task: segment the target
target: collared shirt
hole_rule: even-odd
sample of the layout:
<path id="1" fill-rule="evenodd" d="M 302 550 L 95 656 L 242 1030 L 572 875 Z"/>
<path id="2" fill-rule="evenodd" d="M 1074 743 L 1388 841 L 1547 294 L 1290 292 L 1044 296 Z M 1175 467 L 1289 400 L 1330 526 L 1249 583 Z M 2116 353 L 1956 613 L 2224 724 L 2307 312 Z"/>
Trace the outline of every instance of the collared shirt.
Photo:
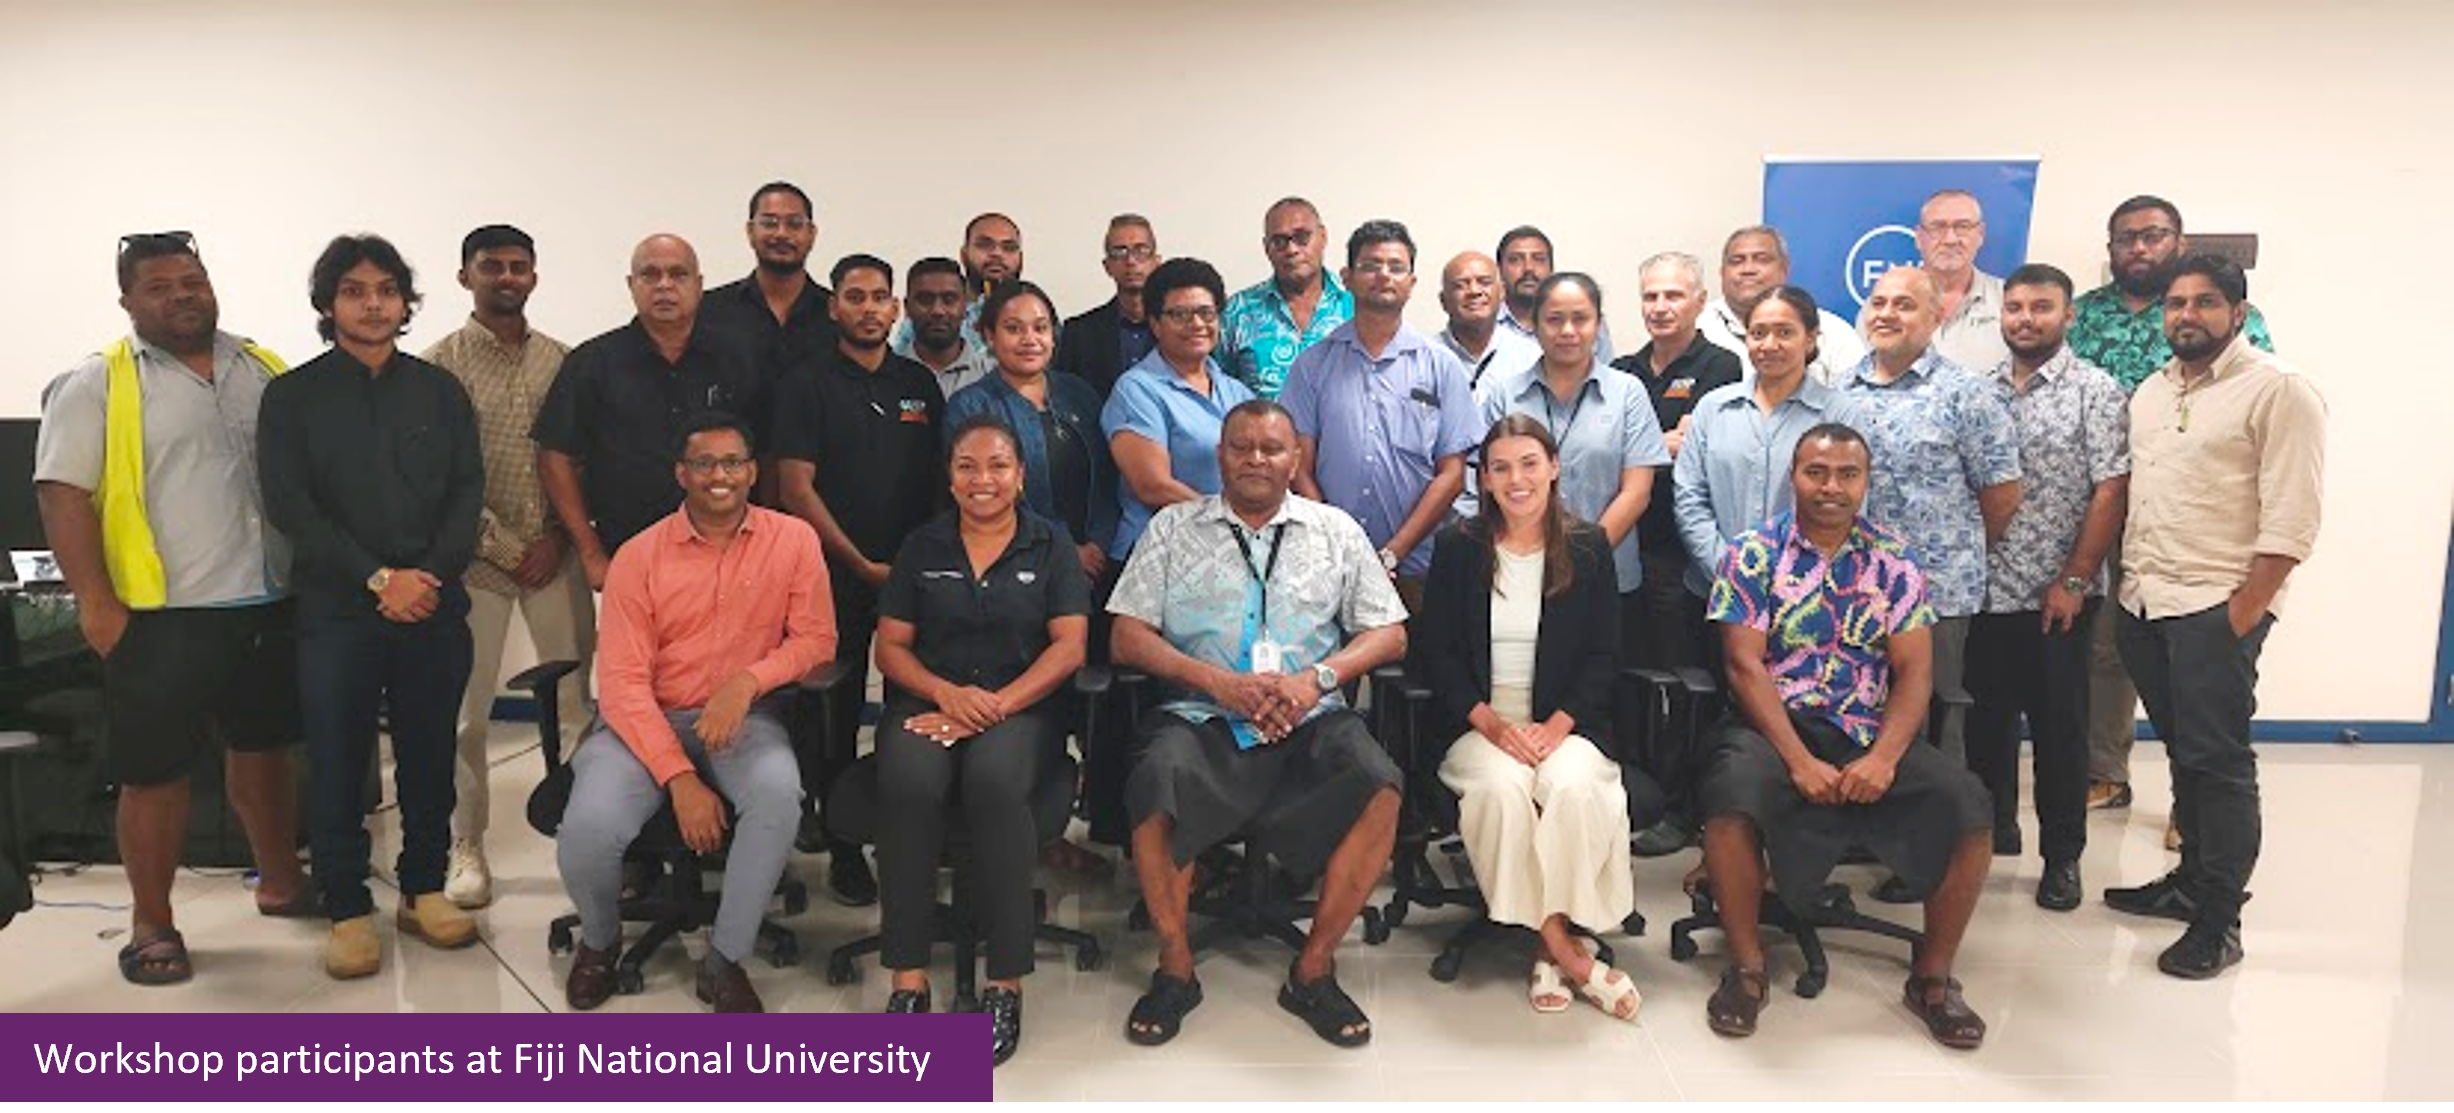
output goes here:
<path id="1" fill-rule="evenodd" d="M 1484 429 L 1510 413 L 1523 413 L 1545 423 L 1559 449 L 1558 491 L 1568 509 L 1579 517 L 1598 524 L 1605 509 L 1618 496 L 1623 470 L 1636 467 L 1668 467 L 1672 462 L 1647 393 L 1632 377 L 1592 363 L 1573 399 L 1555 399 L 1543 378 L 1540 360 L 1509 377 L 1485 402 Z M 1620 592 L 1635 591 L 1642 583 L 1641 532 L 1633 527 L 1613 550 Z"/>
<path id="2" fill-rule="evenodd" d="M 1709 620 L 1756 629 L 1767 634 L 1766 664 L 1786 708 L 1835 722 L 1859 747 L 1871 747 L 1878 735 L 1891 677 L 1888 638 L 1933 624 L 1937 617 L 1927 601 L 1927 581 L 1899 536 L 1861 517 L 1837 553 L 1827 557 L 1800 533 L 1791 514 L 1785 513 L 1740 535 L 1721 564 L 1706 611 Z"/>
<path id="3" fill-rule="evenodd" d="M 1216 454 L 1226 412 L 1255 395 L 1242 382 L 1224 373 L 1214 361 L 1208 364 L 1209 393 L 1205 395 L 1186 382 L 1157 350 L 1120 376 L 1102 411 L 1101 428 L 1112 445 L 1118 435 L 1131 432 L 1167 450 L 1171 478 L 1198 492 L 1212 496 L 1222 489 Z M 1131 552 L 1155 513 L 1136 496 L 1129 482 L 1118 482 L 1119 521 L 1108 554 L 1120 560 Z"/>
<path id="4" fill-rule="evenodd" d="M 1987 377 L 2009 406 L 2020 441 L 2022 499 L 2002 541 L 1989 550 L 1985 611 L 1993 614 L 2038 611 L 2044 591 L 2058 580 L 2078 538 L 2098 483 L 2129 474 L 2127 396 L 2105 371 L 2077 358 L 2067 344 L 2034 371 L 2025 390 L 2015 389 L 2008 358 Z M 2106 588 L 2102 566 L 2090 571 L 2088 595 L 2101 595 Z"/>
<path id="5" fill-rule="evenodd" d="M 473 316 L 464 327 L 432 345 L 421 357 L 453 373 L 468 393 L 476 416 L 481 456 L 485 469 L 486 499 L 480 522 L 477 555 L 468 572 L 469 586 L 516 598 L 526 592 L 507 571 L 519 565 L 529 546 L 545 535 L 551 520 L 537 472 L 536 445 L 528 435 L 569 350 L 565 344 L 532 329 L 519 346 L 506 345 Z"/>
<path id="6" fill-rule="evenodd" d="M 421 569 L 450 585 L 460 581 L 473 557 L 486 486 L 475 419 L 467 394 L 449 372 L 397 351 L 377 373 L 337 346 L 266 385 L 259 427 L 259 462 L 268 518 L 297 545 L 295 576 L 304 612 L 317 615 L 373 618 L 377 601 L 364 584 L 379 568 Z"/>
<path id="7" fill-rule="evenodd" d="M 1612 367 L 1638 380 L 1645 388 L 1665 436 L 1693 413 L 1695 406 L 1707 393 L 1742 380 L 1745 365 L 1728 351 L 1703 340 L 1699 334 L 1691 335 L 1688 346 L 1657 375 L 1653 370 L 1654 343 L 1649 342 L 1632 355 L 1612 361 Z M 1653 494 L 1637 526 L 1643 548 L 1650 553 L 1670 552 L 1672 561 L 1683 551 L 1675 509 L 1675 467 L 1656 469 Z"/>
<path id="8" fill-rule="evenodd" d="M 717 333 L 755 360 L 767 397 L 773 397 L 774 386 L 796 370 L 805 371 L 836 348 L 839 334 L 830 315 L 832 292 L 804 270 L 800 287 L 781 322 L 777 320 L 754 273 L 706 292 L 699 315 Z M 758 435 L 765 437 L 769 430 L 759 429 Z"/>
<path id="9" fill-rule="evenodd" d="M 1234 376 L 1262 398 L 1276 398 L 1297 355 L 1353 318 L 1353 296 L 1325 269 L 1321 275 L 1323 289 L 1308 325 L 1298 329 L 1273 276 L 1233 294 L 1221 312 L 1218 357 Z"/>
<path id="10" fill-rule="evenodd" d="M 1675 467 L 1675 514 L 1679 535 L 1690 561 L 1684 583 L 1698 598 L 1710 594 L 1714 570 L 1720 567 L 1734 538 L 1792 510 L 1795 492 L 1789 477 L 1797 443 L 1808 429 L 1826 422 L 1849 423 L 1855 411 L 1850 400 L 1829 386 L 1804 377 L 1797 390 L 1767 414 L 1756 404 L 1754 379 L 1717 388 L 1698 402 Z"/>
<path id="11" fill-rule="evenodd" d="M 2118 285 L 2109 283 L 2079 296 L 2074 303 L 2074 321 L 2067 334 L 2068 345 L 2082 358 L 2104 369 L 2126 390 L 2132 390 L 2172 359 L 2168 338 L 2164 331 L 2161 298 L 2151 299 L 2135 313 L 2124 305 Z M 2242 331 L 2252 345 L 2271 354 L 2275 349 L 2265 319 L 2254 303 L 2249 307 Z"/>
<path id="12" fill-rule="evenodd" d="M 1136 321 L 1123 318 L 1120 313 L 1118 320 L 1117 337 L 1119 361 L 1117 366 L 1128 368 L 1138 363 L 1155 349 L 1155 336 L 1148 320 Z"/>
<path id="13" fill-rule="evenodd" d="M 965 388 L 992 376 L 996 368 L 993 358 L 986 349 L 973 347 L 967 343 L 958 353 L 955 359 L 943 368 L 932 367 L 916 353 L 907 353 L 913 361 L 928 369 L 937 381 L 942 396 L 949 399 Z"/>
<path id="14" fill-rule="evenodd" d="M 1903 375 L 1887 384 L 1874 381 L 1872 353 L 1844 374 L 1838 388 L 1855 402 L 1856 428 L 1866 436 L 1874 458 L 1863 514 L 1906 540 L 1932 584 L 1932 603 L 1944 618 L 1971 616 L 1981 610 L 1985 599 L 1986 537 L 1978 491 L 2021 478 L 2018 437 L 2006 403 L 1988 384 L 1928 348 Z"/>
<path id="15" fill-rule="evenodd" d="M 961 535 L 958 512 L 948 510 L 917 529 L 905 540 L 879 596 L 878 615 L 914 625 L 913 653 L 931 674 L 955 684 L 997 691 L 1021 676 L 1049 646 L 1048 622 L 1056 617 L 1089 615 L 1091 587 L 1074 550 L 1060 531 L 1034 514 L 1020 513 L 1014 537 L 985 571 L 975 571 Z"/>
<path id="16" fill-rule="evenodd" d="M 1123 570 L 1107 606 L 1110 613 L 1147 622 L 1179 652 L 1221 668 L 1250 672 L 1252 642 L 1265 635 L 1281 649 L 1281 674 L 1304 675 L 1344 644 L 1348 636 L 1404 622 L 1409 617 L 1369 540 L 1352 518 L 1332 507 L 1289 493 L 1271 521 L 1256 531 L 1241 523 L 1220 495 L 1173 505 L 1159 512 Z M 1161 708 L 1198 722 L 1221 716 L 1226 712 L 1194 692 L 1183 692 Z M 1325 694 L 1313 715 L 1344 704 L 1339 692 Z"/>
<path id="17" fill-rule="evenodd" d="M 1377 358 L 1367 353 L 1351 321 L 1297 357 L 1279 400 L 1291 412 L 1298 435 L 1314 440 L 1313 477 L 1326 501 L 1356 517 L 1375 546 L 1386 546 L 1415 510 L 1443 458 L 1462 454 L 1479 444 L 1484 429 L 1464 369 L 1451 354 L 1403 323 Z M 1401 555 L 1400 571 L 1412 577 L 1427 574 L 1433 548 L 1429 531 L 1412 551 Z"/>
<path id="18" fill-rule="evenodd" d="M 756 424 L 766 408 L 761 377 L 753 359 L 701 322 L 691 331 L 678 361 L 667 361 L 636 317 L 631 322 L 572 348 L 544 401 L 530 435 L 540 448 L 564 453 L 583 463 L 583 491 L 595 529 L 608 553 L 679 507 L 683 494 L 673 472 L 674 448 L 683 426 L 698 413 L 719 409 Z"/>
<path id="19" fill-rule="evenodd" d="M 728 547 L 703 539 L 682 510 L 656 521 L 614 556 L 604 584 L 597 665 L 600 711 L 605 722 L 661 784 L 694 769 L 665 713 L 704 707 L 718 686 L 737 673 L 749 671 L 762 694 L 797 680 L 834 657 L 838 639 L 829 594 L 829 579 L 814 530 L 797 518 L 753 505 Z"/>
<path id="20" fill-rule="evenodd" d="M 224 606 L 265 601 L 285 593 L 290 569 L 290 542 L 267 523 L 257 461 L 259 412 L 271 373 L 245 353 L 239 337 L 217 332 L 213 341 L 213 377 L 208 383 L 173 354 L 131 336 L 142 397 L 144 503 L 166 580 L 167 608 Z M 96 493 L 101 487 L 105 464 L 108 370 L 97 354 L 62 376 L 45 393 L 33 477 Z"/>
<path id="21" fill-rule="evenodd" d="M 888 352 L 874 373 L 839 351 L 819 363 L 815 372 L 787 385 L 778 402 L 774 454 L 780 458 L 807 461 L 815 466 L 815 491 L 849 539 L 869 561 L 890 562 L 908 535 L 949 502 L 940 429 L 945 403 L 934 376 L 918 362 Z"/>
<path id="22" fill-rule="evenodd" d="M 1531 322 L 1520 321 L 1513 312 L 1513 308 L 1503 299 L 1496 318 L 1495 332 L 1505 332 L 1533 346 L 1536 356 L 1540 355 L 1540 345 Z M 1599 321 L 1597 325 L 1595 359 L 1597 363 L 1608 364 L 1617 357 L 1607 321 Z"/>
<path id="23" fill-rule="evenodd" d="M 1818 307 L 1816 358 L 1807 365 L 1807 377 L 1826 386 L 1836 384 L 1840 375 L 1865 357 L 1869 348 L 1850 323 L 1830 310 Z M 1745 324 L 1724 300 L 1713 300 L 1699 320 L 1699 326 L 1707 340 L 1739 355 L 1746 378 L 1752 379 L 1756 372 L 1747 348 Z"/>
<path id="24" fill-rule="evenodd" d="M 2265 554 L 2307 560 L 2319 533 L 2327 408 L 2315 385 L 2297 369 L 2237 336 L 2214 362 L 2210 376 L 2184 389 L 2178 364 L 2171 364 L 2139 386 L 2129 406 L 2133 469 L 2123 554 L 2122 607 L 2150 620 L 2190 614 L 2221 604 L 2247 579 L 2255 556 Z M 2285 592 L 2279 590 L 2268 611 L 2281 615 Z"/>
<path id="25" fill-rule="evenodd" d="M 1998 277 L 1972 268 L 1971 286 L 1948 319 L 1941 324 L 1932 342 L 1934 348 L 1946 358 L 1963 368 L 1980 374 L 2010 359 L 2010 352 L 2000 332 L 2005 283 Z"/>
<path id="26" fill-rule="evenodd" d="M 987 359 L 988 355 L 986 343 L 977 332 L 978 315 L 984 299 L 976 288 L 968 297 L 958 331 L 963 343 L 967 358 Z M 915 359 L 916 325 L 911 317 L 905 316 L 899 320 L 890 336 L 889 348 L 894 354 Z"/>
<path id="27" fill-rule="evenodd" d="M 1444 328 L 1435 338 L 1455 356 L 1467 370 L 1469 385 L 1473 389 L 1478 405 L 1484 402 L 1490 389 L 1508 376 L 1541 358 L 1541 348 L 1530 337 L 1513 329 L 1503 329 L 1496 326 L 1480 354 L 1470 353 L 1450 328 Z"/>
<path id="28" fill-rule="evenodd" d="M 941 429 L 948 441 L 965 420 L 976 414 L 993 414 L 1015 432 L 1024 469 L 1024 503 L 1034 512 L 1063 524 L 1074 542 L 1106 545 L 1115 538 L 1118 510 L 1117 477 L 1106 436 L 1100 426 L 1102 402 L 1094 387 L 1076 375 L 1046 374 L 1046 408 L 1039 408 L 1013 388 L 1002 375 L 991 376 L 949 398 Z"/>

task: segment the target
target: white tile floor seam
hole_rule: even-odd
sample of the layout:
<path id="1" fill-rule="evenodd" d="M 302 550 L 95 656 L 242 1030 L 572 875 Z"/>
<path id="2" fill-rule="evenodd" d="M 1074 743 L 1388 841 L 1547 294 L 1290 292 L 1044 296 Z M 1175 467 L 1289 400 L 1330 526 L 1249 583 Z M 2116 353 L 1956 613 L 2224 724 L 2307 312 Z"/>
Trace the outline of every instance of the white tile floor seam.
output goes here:
<path id="1" fill-rule="evenodd" d="M 1044 945 L 1026 991 L 1026 1047 L 996 1078 L 1001 1098 L 1125 1100 L 1191 1092 L 1218 1098 L 1750 1100 L 2454 1098 L 2441 1050 L 2454 1035 L 2454 879 L 2454 747 L 2263 747 L 2266 840 L 2244 931 L 2249 961 L 2211 984 L 2178 983 L 2153 969 L 2181 925 L 2118 916 L 2100 903 L 2105 886 L 2146 882 L 2172 866 L 2160 843 L 2169 792 L 2160 748 L 2139 748 L 2133 808 L 2090 814 L 2084 906 L 2065 915 L 2035 909 L 2034 815 L 2021 810 L 2030 856 L 1996 859 L 1957 971 L 1991 1029 L 1985 1048 L 1964 1054 L 1937 1048 L 1899 1001 L 1907 948 L 1891 941 L 1830 936 L 1831 984 L 1816 1001 L 1796 997 L 1797 948 L 1769 935 L 1775 991 L 1755 1039 L 1731 1042 L 1708 1032 L 1701 1013 L 1723 962 L 1718 931 L 1700 931 L 1693 961 L 1668 958 L 1668 927 L 1689 910 L 1677 884 L 1693 853 L 1638 863 L 1638 892 L 1648 934 L 1610 941 L 1646 999 L 1635 1024 L 1616 1023 L 1580 1001 L 1563 1016 L 1536 1016 L 1525 1007 L 1522 941 L 1477 949 L 1454 984 L 1433 982 L 1426 969 L 1463 914 L 1418 908 L 1381 948 L 1352 939 L 1341 952 L 1341 980 L 1376 1022 L 1374 1043 L 1358 1052 L 1329 1048 L 1274 1003 L 1290 955 L 1275 942 L 1237 942 L 1203 959 L 1206 1000 L 1171 1046 L 1144 1050 L 1123 1038 L 1123 1017 L 1146 983 L 1155 945 L 1122 924 L 1133 897 L 1129 875 L 1099 887 L 1046 877 L 1052 921 L 1093 930 L 1109 953 L 1104 970 L 1077 973 L 1068 956 Z M 336 984 L 319 972 L 324 925 L 260 919 L 235 874 L 181 872 L 173 901 L 199 970 L 194 983 L 161 991 L 126 986 L 111 961 L 124 936 L 127 890 L 116 867 L 43 878 L 36 908 L 0 934 L 0 1011 L 560 1011 L 567 959 L 547 954 L 546 925 L 568 910 L 549 843 L 527 829 L 523 805 L 538 768 L 531 732 L 508 722 L 495 732 L 490 850 L 497 890 L 481 947 L 445 954 L 399 938 L 391 923 L 395 815 L 376 819 L 374 884 L 386 967 L 376 978 Z M 826 984 L 826 952 L 875 929 L 875 909 L 845 909 L 825 897 L 823 857 L 795 856 L 793 870 L 812 888 L 810 910 L 786 921 L 803 949 L 798 968 L 749 964 L 754 984 L 778 1012 L 880 1009 L 888 980 L 871 957 L 852 987 Z M 646 992 L 610 1002 L 607 1011 L 694 1011 L 690 968 L 705 939 L 694 932 L 648 966 Z M 1874 915 L 1916 919 L 1863 897 L 1875 871 L 1841 870 Z M 940 1007 L 952 992 L 943 949 L 934 972 Z"/>

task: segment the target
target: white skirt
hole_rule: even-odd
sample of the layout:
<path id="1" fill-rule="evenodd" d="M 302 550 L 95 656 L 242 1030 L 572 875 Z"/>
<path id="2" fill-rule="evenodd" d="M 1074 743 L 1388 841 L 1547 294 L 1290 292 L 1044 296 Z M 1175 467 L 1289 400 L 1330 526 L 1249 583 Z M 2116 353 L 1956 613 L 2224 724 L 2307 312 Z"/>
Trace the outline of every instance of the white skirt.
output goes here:
<path id="1" fill-rule="evenodd" d="M 1538 766 L 1528 767 L 1500 750 L 1478 732 L 1469 731 L 1451 746 L 1438 775 L 1459 797 L 1459 827 L 1492 921 L 1534 928 L 1556 913 L 1589 930 L 1606 930 L 1624 920 L 1634 907 L 1629 817 L 1619 767 L 1584 737 L 1572 735 Z M 1522 688 L 1494 690 L 1491 703 L 1504 720 L 1518 723 L 1527 711 L 1527 693 Z"/>

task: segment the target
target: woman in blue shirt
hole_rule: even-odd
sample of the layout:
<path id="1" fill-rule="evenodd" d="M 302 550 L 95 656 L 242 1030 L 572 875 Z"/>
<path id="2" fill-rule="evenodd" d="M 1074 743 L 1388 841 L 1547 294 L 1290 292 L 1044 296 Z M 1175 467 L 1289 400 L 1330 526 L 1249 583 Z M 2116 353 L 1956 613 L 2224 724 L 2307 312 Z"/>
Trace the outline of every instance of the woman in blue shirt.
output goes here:
<path id="1" fill-rule="evenodd" d="M 1107 552 L 1118 563 L 1124 559 L 1159 508 L 1220 492 L 1217 448 L 1226 411 L 1255 396 L 1242 382 L 1224 373 L 1212 357 L 1220 335 L 1219 311 L 1225 300 L 1223 282 L 1215 268 L 1196 258 L 1178 258 L 1157 267 L 1142 292 L 1147 319 L 1153 322 L 1157 348 L 1120 377 L 1102 413 L 1102 422 L 1121 481 L 1118 493 L 1119 523 Z"/>

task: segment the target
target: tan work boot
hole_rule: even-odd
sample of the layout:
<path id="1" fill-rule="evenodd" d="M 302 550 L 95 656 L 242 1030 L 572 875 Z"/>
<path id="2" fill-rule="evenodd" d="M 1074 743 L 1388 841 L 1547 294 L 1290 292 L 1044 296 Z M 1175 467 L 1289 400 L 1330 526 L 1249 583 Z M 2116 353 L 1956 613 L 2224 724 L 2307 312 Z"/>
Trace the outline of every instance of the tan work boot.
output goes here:
<path id="1" fill-rule="evenodd" d="M 458 949 L 478 942 L 478 935 L 475 921 L 440 892 L 428 892 L 404 899 L 395 922 L 401 931 L 440 949 Z"/>
<path id="2" fill-rule="evenodd" d="M 344 980 L 371 976 L 379 971 L 381 963 L 380 941 L 371 914 L 334 922 L 328 941 L 325 959 L 325 970 L 330 977 Z"/>

